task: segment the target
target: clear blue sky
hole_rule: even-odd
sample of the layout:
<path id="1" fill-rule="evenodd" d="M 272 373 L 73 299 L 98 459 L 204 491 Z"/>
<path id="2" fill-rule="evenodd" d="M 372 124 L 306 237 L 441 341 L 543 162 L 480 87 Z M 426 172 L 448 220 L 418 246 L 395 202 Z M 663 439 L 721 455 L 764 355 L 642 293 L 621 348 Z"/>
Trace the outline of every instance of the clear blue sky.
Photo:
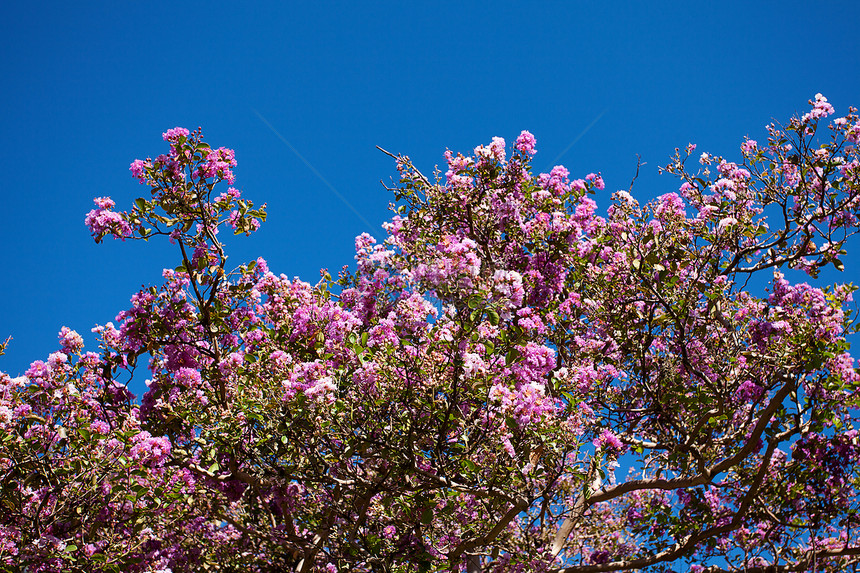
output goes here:
<path id="1" fill-rule="evenodd" d="M 91 326 L 112 320 L 141 285 L 159 284 L 161 268 L 175 266 L 177 258 L 168 245 L 113 242 L 95 246 L 82 222 L 94 196 L 111 195 L 123 209 L 146 190 L 133 181 L 127 167 L 132 160 L 165 151 L 160 134 L 171 126 L 202 127 L 209 143 L 237 150 L 237 186 L 252 200 L 268 203 L 270 219 L 257 236 L 236 242 L 230 262 L 265 256 L 273 270 L 315 281 L 321 266 L 336 270 L 352 261 L 354 236 L 367 229 L 380 238 L 389 198 L 379 181 L 395 175 L 393 162 L 374 147 L 407 154 L 427 173 L 441 162 L 444 149 L 468 151 L 498 135 L 511 142 L 523 128 L 538 137 L 537 166 L 546 168 L 576 140 L 560 161 L 577 176 L 602 170 L 609 192 L 629 185 L 638 152 L 647 163 L 637 188 L 645 196 L 677 189 L 675 180 L 655 175 L 675 147 L 697 142 L 699 150 L 734 155 L 744 134 L 764 139 L 764 124 L 804 109 L 816 92 L 825 94 L 840 114 L 860 104 L 860 1 L 756 2 L 377 2 L 194 2 L 18 2 L 5 7 L 0 27 L 0 134 L 0 153 L 4 182 L 0 229 L 0 337 L 15 336 L 0 368 L 15 375 L 56 348 L 56 334 L 63 324 L 78 330 L 92 346 Z M 370 230 L 253 112 L 264 116 L 369 222 Z"/>

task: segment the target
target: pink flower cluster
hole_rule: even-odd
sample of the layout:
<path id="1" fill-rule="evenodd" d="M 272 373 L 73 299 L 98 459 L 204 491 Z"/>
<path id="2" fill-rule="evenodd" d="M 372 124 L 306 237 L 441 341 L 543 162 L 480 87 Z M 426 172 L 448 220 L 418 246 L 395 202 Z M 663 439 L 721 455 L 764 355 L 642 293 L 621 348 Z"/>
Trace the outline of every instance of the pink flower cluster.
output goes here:
<path id="1" fill-rule="evenodd" d="M 313 283 L 273 273 L 262 257 L 230 270 L 220 225 L 245 233 L 265 217 L 232 187 L 223 193 L 215 187 L 232 179 L 233 151 L 203 143 L 200 130 L 168 129 L 169 154 L 131 164 L 131 172 L 152 190 L 130 213 L 115 213 L 113 200 L 99 197 L 87 221 L 94 233 L 166 238 L 180 258 L 163 273 L 163 286 L 141 289 L 112 324 L 97 327 L 99 352 L 84 352 L 82 336 L 64 326 L 57 349 L 16 378 L 0 373 L 0 569 L 169 571 L 339 571 L 478 569 L 484 572 L 728 568 L 847 569 L 860 548 L 859 532 L 846 526 L 860 502 L 855 469 L 860 459 L 857 371 L 846 340 L 852 285 L 817 286 L 814 274 L 848 249 L 860 200 L 860 159 L 851 139 L 856 110 L 821 131 L 812 122 L 833 112 L 820 95 L 806 121 L 769 129 L 767 145 L 745 140 L 738 163 L 710 153 L 685 166 L 696 146 L 678 149 L 667 170 L 682 180 L 679 189 L 640 204 L 630 191 L 615 192 L 605 218 L 589 194 L 606 188 L 599 172 L 574 179 L 564 166 L 533 175 L 534 136 L 522 131 L 510 152 L 501 137 L 465 156 L 446 152 L 448 172 L 433 183 L 402 156 L 396 208 L 383 243 L 364 233 L 355 239 L 355 265 Z M 811 282 L 795 284 L 777 272 L 769 291 L 757 277 L 786 267 L 807 270 Z M 145 370 L 148 390 L 139 404 L 127 388 Z M 622 461 L 631 471 L 626 479 L 616 473 Z"/>
<path id="2" fill-rule="evenodd" d="M 516 140 L 515 147 L 520 153 L 530 156 L 536 155 L 536 139 L 529 131 L 523 130 Z"/>
<path id="3" fill-rule="evenodd" d="M 181 138 L 188 137 L 190 133 L 188 129 L 181 127 L 174 127 L 176 128 L 169 129 L 165 132 L 162 135 L 163 140 L 173 142 Z"/>
<path id="4" fill-rule="evenodd" d="M 236 166 L 235 154 L 233 150 L 223 147 L 209 150 L 205 160 L 194 174 L 195 177 L 208 178 L 220 178 L 225 180 L 231 185 L 235 182 L 235 178 L 232 168 Z"/>
<path id="5" fill-rule="evenodd" d="M 479 160 L 492 160 L 500 163 L 504 163 L 506 159 L 506 152 L 505 150 L 506 144 L 504 139 L 499 137 L 493 137 L 489 146 L 481 145 L 475 148 L 474 153 Z"/>
<path id="6" fill-rule="evenodd" d="M 476 251 L 477 245 L 474 240 L 454 235 L 447 235 L 442 237 L 440 241 L 436 246 L 434 258 L 425 264 L 419 264 L 415 269 L 412 274 L 414 280 L 426 283 L 431 289 L 444 288 L 470 288 L 481 270 L 481 260 Z"/>
<path id="7" fill-rule="evenodd" d="M 600 435 L 593 440 L 593 445 L 597 448 L 602 449 L 608 456 L 613 458 L 617 457 L 625 452 L 627 448 L 615 434 L 610 429 L 604 429 Z"/>
<path id="8" fill-rule="evenodd" d="M 151 167 L 150 162 L 138 159 L 132 162 L 130 168 L 129 168 L 133 176 L 139 180 L 140 184 L 144 184 L 146 179 L 146 170 Z"/>
<path id="9" fill-rule="evenodd" d="M 811 99 L 809 103 L 813 105 L 813 109 L 809 112 L 805 114 L 801 118 L 804 123 L 812 119 L 821 119 L 833 114 L 835 112 L 833 107 L 822 94 L 819 93 L 815 95 L 814 101 Z"/>
<path id="10" fill-rule="evenodd" d="M 171 451 L 171 442 L 165 437 L 152 437 L 150 433 L 146 431 L 142 431 L 132 438 L 133 445 L 129 452 L 132 459 L 138 461 L 146 466 L 155 467 L 163 466 L 169 458 Z"/>
<path id="11" fill-rule="evenodd" d="M 89 211 L 85 218 L 85 223 L 98 243 L 105 235 L 112 235 L 114 238 L 123 239 L 130 237 L 134 231 L 131 226 L 121 213 L 114 212 L 112 209 L 115 205 L 114 201 L 107 197 L 99 197 L 94 200 L 97 208 Z"/>

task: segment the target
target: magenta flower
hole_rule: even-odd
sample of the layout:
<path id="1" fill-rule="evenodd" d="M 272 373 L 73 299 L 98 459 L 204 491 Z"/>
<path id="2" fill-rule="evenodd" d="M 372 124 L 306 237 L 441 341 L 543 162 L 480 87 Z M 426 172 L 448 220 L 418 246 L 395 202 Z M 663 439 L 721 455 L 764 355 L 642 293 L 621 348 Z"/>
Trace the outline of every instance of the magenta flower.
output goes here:
<path id="1" fill-rule="evenodd" d="M 515 148 L 522 153 L 526 155 L 532 156 L 536 154 L 536 139 L 529 131 L 523 130 L 517 138 L 515 144 Z"/>

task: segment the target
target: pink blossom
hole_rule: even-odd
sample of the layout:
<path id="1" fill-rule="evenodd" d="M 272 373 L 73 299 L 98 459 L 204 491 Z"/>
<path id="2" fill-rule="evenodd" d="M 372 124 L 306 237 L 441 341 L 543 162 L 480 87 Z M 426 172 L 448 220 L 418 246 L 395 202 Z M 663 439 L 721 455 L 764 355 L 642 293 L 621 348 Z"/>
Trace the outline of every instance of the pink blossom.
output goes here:
<path id="1" fill-rule="evenodd" d="M 177 140 L 181 137 L 187 137 L 190 133 L 188 129 L 180 127 L 176 127 L 166 131 L 162 134 L 163 140 L 168 141 L 173 141 Z"/>
<path id="2" fill-rule="evenodd" d="M 203 382 L 199 371 L 191 368 L 183 367 L 178 370 L 175 376 L 176 383 L 184 387 L 193 389 L 197 387 Z"/>
<path id="3" fill-rule="evenodd" d="M 234 150 L 223 147 L 215 149 L 209 149 L 206 160 L 198 169 L 194 174 L 199 177 L 215 177 L 222 178 L 232 185 L 236 179 L 231 168 L 237 166 Z"/>
<path id="4" fill-rule="evenodd" d="M 506 160 L 505 145 L 505 139 L 498 137 L 493 137 L 489 146 L 480 145 L 474 149 L 475 156 L 484 159 L 492 159 L 502 163 Z"/>
<path id="5" fill-rule="evenodd" d="M 536 138 L 528 131 L 524 130 L 517 138 L 515 145 L 515 148 L 525 155 L 533 156 L 536 152 L 535 145 L 536 147 Z"/>
<path id="6" fill-rule="evenodd" d="M 139 179 L 142 185 L 145 181 L 146 169 L 150 166 L 149 163 L 139 159 L 131 162 L 130 170 L 135 178 Z"/>
<path id="7" fill-rule="evenodd" d="M 570 187 L 568 181 L 569 171 L 563 166 L 560 165 L 553 167 L 549 174 L 541 174 L 538 178 L 538 182 L 541 188 L 551 192 L 552 195 L 559 196 L 567 193 Z"/>
<path id="8" fill-rule="evenodd" d="M 131 225 L 125 219 L 122 214 L 109 210 L 114 206 L 114 202 L 108 197 L 99 197 L 94 200 L 98 208 L 90 211 L 85 218 L 85 223 L 92 233 L 98 243 L 105 235 L 110 234 L 115 238 L 124 239 L 131 236 L 133 232 Z"/>
<path id="9" fill-rule="evenodd" d="M 826 117 L 833 114 L 835 111 L 833 107 L 822 94 L 817 93 L 814 100 L 809 102 L 813 105 L 813 109 L 809 112 L 803 115 L 801 119 L 805 122 L 811 119 L 818 119 Z"/>
<path id="10" fill-rule="evenodd" d="M 169 440 L 164 437 L 152 437 L 148 431 L 143 431 L 132 438 L 133 446 L 129 452 L 132 459 L 138 460 L 142 463 L 149 466 L 160 466 L 164 464 L 171 452 L 171 445 Z"/>
<path id="11" fill-rule="evenodd" d="M 674 218 L 679 218 L 683 219 L 685 216 L 685 205 L 683 200 L 677 193 L 670 193 L 659 196 L 657 202 L 657 207 L 654 214 L 662 220 L 666 220 Z"/>
<path id="12" fill-rule="evenodd" d="M 83 337 L 75 331 L 63 326 L 59 333 L 62 349 L 69 353 L 79 353 L 83 348 L 84 344 Z"/>
<path id="13" fill-rule="evenodd" d="M 590 173 L 586 176 L 586 180 L 591 182 L 597 189 L 601 190 L 605 189 L 605 185 L 603 180 L 600 174 Z"/>
<path id="14" fill-rule="evenodd" d="M 626 447 L 612 431 L 608 429 L 604 429 L 600 436 L 599 436 L 593 440 L 593 445 L 597 448 L 602 448 L 609 456 L 616 457 L 626 451 Z"/>
<path id="15" fill-rule="evenodd" d="M 717 227 L 717 231 L 724 231 L 738 224 L 738 220 L 733 217 L 725 217 L 720 220 Z"/>

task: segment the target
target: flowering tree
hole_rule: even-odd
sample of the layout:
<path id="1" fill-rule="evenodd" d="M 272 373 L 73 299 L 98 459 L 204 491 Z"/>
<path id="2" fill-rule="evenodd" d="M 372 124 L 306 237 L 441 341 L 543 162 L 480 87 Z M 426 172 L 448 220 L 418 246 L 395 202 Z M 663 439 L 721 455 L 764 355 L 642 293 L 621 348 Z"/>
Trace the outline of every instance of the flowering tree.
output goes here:
<path id="1" fill-rule="evenodd" d="M 819 94 L 810 112 L 783 127 L 770 126 L 766 145 L 745 139 L 737 162 L 703 153 L 691 169 L 692 144 L 665 168 L 681 180 L 680 189 L 642 206 L 628 191 L 617 191 L 604 218 L 589 195 L 605 191 L 600 174 L 572 180 L 563 166 L 535 176 L 530 169 L 536 140 L 524 131 L 509 152 L 500 137 L 468 156 L 447 152 L 445 178 L 429 180 L 402 156 L 387 241 L 379 245 L 366 233 L 356 239 L 356 269 L 311 284 L 271 273 L 262 258 L 231 270 L 218 232 L 252 233 L 266 217 L 232 187 L 234 154 L 205 144 L 200 133 L 177 128 L 164 133 L 170 153 L 132 164 L 131 172 L 152 193 L 120 213 L 109 198 L 98 198 L 86 221 L 96 239 L 168 237 L 182 256 L 161 287 L 141 290 L 113 324 L 99 325 L 100 352 L 84 352 L 81 336 L 63 327 L 60 349 L 16 378 L 0 373 L 0 567 L 5 571 L 414 571 L 522 572 L 678 571 L 843 571 L 860 562 L 858 401 L 860 378 L 848 350 L 852 285 L 819 287 L 789 280 L 787 268 L 816 277 L 827 264 L 841 270 L 846 241 L 860 225 L 860 122 L 854 111 L 827 124 L 834 108 Z M 126 387 L 148 358 L 148 390 L 138 406 Z M 764 293 L 752 293 L 755 275 L 772 277 Z"/>

